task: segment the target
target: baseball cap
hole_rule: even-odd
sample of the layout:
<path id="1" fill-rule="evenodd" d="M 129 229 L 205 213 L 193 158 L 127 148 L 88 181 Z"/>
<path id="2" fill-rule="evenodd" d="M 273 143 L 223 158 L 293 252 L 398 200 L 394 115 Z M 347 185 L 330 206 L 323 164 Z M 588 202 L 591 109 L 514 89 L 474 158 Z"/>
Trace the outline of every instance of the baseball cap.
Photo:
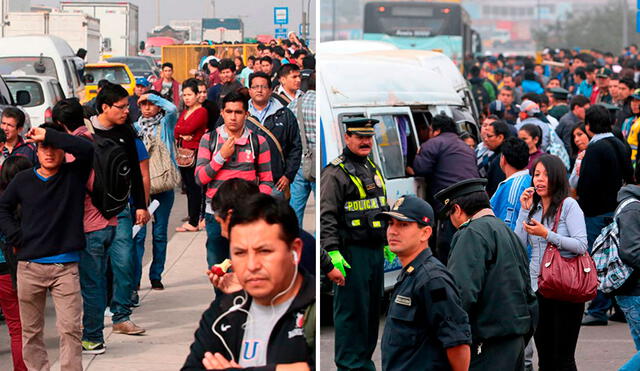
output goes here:
<path id="1" fill-rule="evenodd" d="M 141 86 L 148 87 L 150 84 L 148 80 L 146 78 L 142 77 L 137 77 L 135 80 L 136 84 Z"/>
<path id="2" fill-rule="evenodd" d="M 504 104 L 499 100 L 495 100 L 490 104 L 489 109 L 490 114 L 495 114 L 500 117 L 502 118 L 504 114 L 506 108 Z"/>
<path id="3" fill-rule="evenodd" d="M 603 67 L 596 70 L 596 77 L 608 78 L 609 77 L 612 75 L 612 71 L 609 69 L 605 67 Z"/>
<path id="4" fill-rule="evenodd" d="M 394 204 L 390 211 L 383 212 L 376 214 L 376 219 L 384 219 L 393 218 L 397 220 L 409 222 L 416 222 L 423 226 L 433 226 L 434 220 L 434 212 L 432 207 L 424 200 L 413 195 L 406 195 L 399 198 Z"/>
<path id="5" fill-rule="evenodd" d="M 532 115 L 540 112 L 540 109 L 537 103 L 534 102 L 529 100 L 525 100 L 520 106 L 520 111 L 523 112 L 527 113 L 528 115 Z"/>
<path id="6" fill-rule="evenodd" d="M 640 89 L 636 89 L 636 91 L 635 89 L 631 95 L 630 95 L 633 99 L 640 100 Z"/>

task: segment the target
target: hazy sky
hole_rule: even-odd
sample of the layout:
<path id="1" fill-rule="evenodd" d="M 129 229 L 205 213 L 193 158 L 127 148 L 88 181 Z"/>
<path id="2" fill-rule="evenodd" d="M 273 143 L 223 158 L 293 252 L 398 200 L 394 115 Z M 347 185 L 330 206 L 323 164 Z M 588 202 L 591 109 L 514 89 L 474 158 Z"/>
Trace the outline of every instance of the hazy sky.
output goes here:
<path id="1" fill-rule="evenodd" d="M 302 7 L 310 3 L 310 12 L 309 17 L 311 24 L 311 38 L 315 37 L 315 14 L 316 0 L 215 0 L 215 17 L 220 18 L 241 18 L 245 26 L 245 36 L 253 36 L 257 34 L 273 34 L 275 26 L 273 24 L 273 6 L 284 6 L 289 7 L 289 24 L 285 27 L 290 31 L 298 31 L 298 27 L 301 22 Z M 205 17 L 210 0 L 160 0 L 160 21 L 162 25 L 167 24 L 173 19 L 200 19 Z M 139 30 L 140 40 L 145 39 L 147 34 L 156 24 L 156 0 L 128 0 L 139 7 L 139 14 L 140 26 Z M 59 6 L 60 0 L 32 0 L 31 5 Z"/>

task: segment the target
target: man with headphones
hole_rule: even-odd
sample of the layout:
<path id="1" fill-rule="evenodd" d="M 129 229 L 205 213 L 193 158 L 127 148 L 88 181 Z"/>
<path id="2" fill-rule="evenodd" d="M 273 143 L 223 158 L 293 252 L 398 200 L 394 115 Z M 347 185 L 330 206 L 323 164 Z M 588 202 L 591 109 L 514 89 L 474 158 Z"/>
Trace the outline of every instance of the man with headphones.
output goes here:
<path id="1" fill-rule="evenodd" d="M 234 282 L 223 291 L 231 294 L 220 293 L 202 316 L 190 351 L 182 370 L 222 369 L 233 368 L 262 367 L 281 370 L 311 370 L 315 365 L 315 281 L 304 270 L 298 268 L 302 247 L 296 215 L 287 202 L 264 194 L 255 194 L 243 202 L 243 207 L 234 209 L 229 222 L 229 234 L 230 252 L 233 272 Z"/>

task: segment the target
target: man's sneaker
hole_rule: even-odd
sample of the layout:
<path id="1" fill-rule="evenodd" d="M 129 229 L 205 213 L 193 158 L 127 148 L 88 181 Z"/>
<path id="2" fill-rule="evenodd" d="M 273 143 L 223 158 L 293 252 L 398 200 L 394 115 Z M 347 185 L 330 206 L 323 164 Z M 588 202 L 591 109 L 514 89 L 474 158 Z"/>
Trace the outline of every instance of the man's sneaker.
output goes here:
<path id="1" fill-rule="evenodd" d="M 82 353 L 85 354 L 101 354 L 105 353 L 106 349 L 105 345 L 101 342 L 97 342 L 85 341 L 83 339 L 82 344 Z"/>
<path id="2" fill-rule="evenodd" d="M 131 298 L 131 303 L 133 307 L 139 307 L 140 305 L 139 301 L 139 297 L 138 292 L 134 290 L 132 293 Z"/>
<path id="3" fill-rule="evenodd" d="M 164 290 L 164 287 L 161 281 L 162 280 L 151 280 L 151 285 L 152 289 L 157 290 Z"/>
<path id="4" fill-rule="evenodd" d="M 131 335 L 139 335 L 145 333 L 145 329 L 142 328 L 136 325 L 130 320 L 115 324 L 113 324 L 113 332 L 122 334 Z"/>

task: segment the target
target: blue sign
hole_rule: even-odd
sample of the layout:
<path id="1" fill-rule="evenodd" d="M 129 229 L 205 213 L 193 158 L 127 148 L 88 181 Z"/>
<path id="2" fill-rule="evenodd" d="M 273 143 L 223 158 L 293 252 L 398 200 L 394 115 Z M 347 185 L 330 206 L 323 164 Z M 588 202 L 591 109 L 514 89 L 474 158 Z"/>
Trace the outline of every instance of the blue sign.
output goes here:
<path id="1" fill-rule="evenodd" d="M 640 10 L 638 10 L 636 16 L 636 32 L 639 32 L 640 34 Z"/>
<path id="2" fill-rule="evenodd" d="M 287 29 L 285 28 L 279 28 L 275 29 L 275 35 L 274 33 L 275 38 L 282 39 L 288 38 L 287 37 Z"/>
<path id="3" fill-rule="evenodd" d="M 277 25 L 283 25 L 288 24 L 288 7 L 274 7 L 274 24 Z"/>

